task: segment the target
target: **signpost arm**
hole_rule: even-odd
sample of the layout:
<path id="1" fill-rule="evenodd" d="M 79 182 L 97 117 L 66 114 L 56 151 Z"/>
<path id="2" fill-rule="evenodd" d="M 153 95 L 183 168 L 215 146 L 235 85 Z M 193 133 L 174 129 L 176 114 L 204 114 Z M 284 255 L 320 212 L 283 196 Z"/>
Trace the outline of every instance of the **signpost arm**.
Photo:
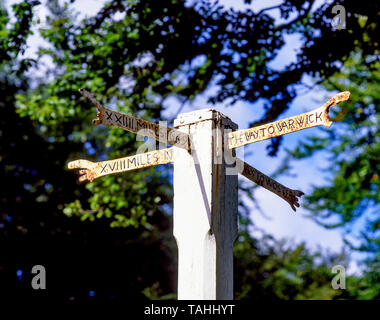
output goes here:
<path id="1" fill-rule="evenodd" d="M 156 165 L 169 163 L 173 161 L 173 147 L 171 148 L 161 149 L 126 157 L 98 162 L 93 162 L 81 159 L 69 162 L 67 167 L 70 169 L 79 169 L 79 182 L 93 181 L 95 179 L 106 175 L 118 173 Z"/>
<path id="2" fill-rule="evenodd" d="M 97 118 L 93 120 L 93 125 L 98 125 L 103 124 L 118 127 L 124 130 L 154 139 L 161 142 L 189 150 L 189 139 L 188 135 L 169 127 L 161 125 L 126 114 L 115 111 L 105 107 L 95 98 L 94 94 L 84 89 L 79 89 L 79 92 L 92 103 L 97 107 Z"/>
<path id="3" fill-rule="evenodd" d="M 230 149 L 256 142 L 276 137 L 315 126 L 320 126 L 331 127 L 332 122 L 329 118 L 328 112 L 331 105 L 335 105 L 348 99 L 350 95 L 349 90 L 335 95 L 321 107 L 303 114 L 280 120 L 266 124 L 250 128 L 229 133 L 228 138 L 228 146 Z"/>
<path id="4" fill-rule="evenodd" d="M 173 179 L 174 195 L 173 232 L 178 246 L 178 299 L 212 299 L 233 299 L 233 245 L 237 235 L 238 189 L 237 175 L 226 175 L 227 165 L 223 157 L 224 129 L 236 129 L 237 127 L 232 121 L 214 110 L 207 109 L 194 112 L 182 114 L 175 120 L 175 127 L 191 136 L 191 154 L 183 149 L 175 148 L 174 173 Z"/>
<path id="5" fill-rule="evenodd" d="M 239 159 L 236 161 L 241 163 L 237 164 L 243 166 L 243 170 L 242 175 L 248 179 L 254 182 L 268 190 L 276 194 L 289 203 L 294 212 L 296 211 L 296 207 L 299 207 L 298 197 L 299 197 L 305 194 L 301 191 L 291 189 L 279 183 L 258 170 L 251 166 L 247 163 Z"/>

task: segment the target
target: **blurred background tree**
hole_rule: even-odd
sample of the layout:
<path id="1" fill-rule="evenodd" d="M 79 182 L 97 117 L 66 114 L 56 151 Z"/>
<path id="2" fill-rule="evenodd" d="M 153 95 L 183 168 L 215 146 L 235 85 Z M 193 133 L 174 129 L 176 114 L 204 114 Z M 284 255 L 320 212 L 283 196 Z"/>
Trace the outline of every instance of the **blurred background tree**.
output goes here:
<path id="1" fill-rule="evenodd" d="M 153 121 L 162 120 L 171 98 L 178 100 L 178 114 L 184 103 L 193 100 L 212 86 L 216 88 L 208 103 L 266 100 L 264 117 L 252 125 L 275 120 L 289 107 L 304 76 L 312 76 L 315 82 L 334 90 L 341 87 L 352 91 L 350 108 L 336 113 L 353 134 L 330 132 L 326 138 L 313 138 L 291 152 L 297 158 L 309 156 L 321 146 L 331 146 L 331 154 L 355 154 L 354 159 L 335 158 L 333 185 L 315 190 L 307 205 L 318 223 L 333 215 L 341 218 L 333 227 L 346 223 L 347 227 L 373 203 L 378 203 L 378 97 L 375 93 L 379 47 L 377 40 L 379 5 L 371 1 L 346 1 L 347 12 L 346 30 L 331 33 L 331 8 L 339 2 L 324 3 L 312 11 L 314 1 L 286 0 L 276 6 L 284 22 L 278 23 L 263 9 L 258 12 L 227 10 L 217 2 L 168 0 L 158 1 L 109 0 L 95 17 L 81 20 L 71 7 L 72 1 L 51 1 L 41 4 L 37 1 L 25 0 L 12 7 L 14 20 L 6 9 L 1 9 L 0 21 L 1 143 L 1 188 L 0 245 L 6 250 L 0 262 L 0 278 L 4 292 L 15 288 L 17 296 L 33 297 L 44 294 L 50 298 L 66 300 L 144 298 L 173 298 L 176 286 L 176 250 L 171 233 L 171 167 L 163 166 L 105 177 L 84 185 L 77 185 L 75 176 L 66 170 L 67 161 L 81 158 L 99 160 L 120 157 L 133 153 L 139 145 L 134 136 L 116 128 L 92 127 L 95 110 L 76 92 L 82 87 L 97 93 L 99 99 L 119 110 Z M 254 239 L 248 230 L 252 226 L 245 204 L 240 204 L 241 233 L 235 247 L 235 288 L 237 298 L 306 299 L 367 298 L 378 297 L 376 256 L 368 261 L 368 272 L 361 278 L 350 277 L 355 289 L 344 291 L 331 289 L 331 266 L 346 259 L 346 254 L 313 254 L 305 246 L 279 242 L 264 234 L 260 239 Z M 270 66 L 285 43 L 285 34 L 301 34 L 303 44 L 295 62 L 277 71 Z M 48 294 L 33 291 L 30 287 L 30 270 L 34 264 L 44 264 L 49 274 Z M 40 48 L 36 60 L 23 56 L 33 21 L 48 45 Z M 374 219 L 364 238 L 369 252 L 378 252 L 378 220 Z M 43 5 L 49 10 L 45 25 L 39 25 L 38 16 L 33 16 L 33 9 Z M 281 146 L 281 137 L 269 146 L 268 153 L 274 157 Z"/>
<path id="2" fill-rule="evenodd" d="M 379 132 L 380 116 L 380 66 L 379 55 L 364 55 L 359 48 L 345 61 L 341 70 L 327 79 L 323 84 L 328 90 L 340 90 L 344 88 L 352 93 L 350 100 L 344 108 L 340 106 L 333 111 L 333 117 L 338 123 L 333 131 L 323 130 L 319 137 L 312 137 L 293 150 L 292 154 L 296 159 L 309 157 L 322 149 L 328 158 L 329 167 L 324 169 L 333 173 L 328 185 L 314 189 L 313 193 L 305 198 L 305 206 L 309 209 L 311 218 L 318 223 L 328 228 L 344 227 L 346 235 L 346 241 L 352 249 L 369 253 L 366 263 L 364 285 L 358 283 L 359 287 L 367 287 L 363 292 L 357 291 L 359 297 L 369 299 L 380 298 L 379 276 L 380 268 L 380 219 L 379 215 L 380 209 L 380 136 Z"/>

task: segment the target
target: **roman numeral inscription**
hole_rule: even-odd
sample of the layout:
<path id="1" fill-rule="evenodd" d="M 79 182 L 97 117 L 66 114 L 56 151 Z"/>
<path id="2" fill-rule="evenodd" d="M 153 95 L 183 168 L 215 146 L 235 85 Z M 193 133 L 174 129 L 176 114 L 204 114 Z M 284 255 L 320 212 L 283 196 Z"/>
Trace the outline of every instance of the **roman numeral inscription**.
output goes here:
<path id="1" fill-rule="evenodd" d="M 97 118 L 93 120 L 93 125 L 99 125 L 101 124 L 115 126 L 130 132 L 136 133 L 156 140 L 161 142 L 179 147 L 190 151 L 189 142 L 189 137 L 187 134 L 175 129 L 150 122 L 133 116 L 114 111 L 105 107 L 95 98 L 93 94 L 81 88 L 79 92 L 91 102 L 95 105 L 98 111 L 97 114 Z"/>
<path id="2" fill-rule="evenodd" d="M 238 164 L 244 166 L 242 174 L 243 176 L 279 196 L 289 203 L 292 209 L 296 212 L 296 207 L 299 207 L 298 197 L 299 197 L 305 194 L 301 191 L 291 189 L 279 183 L 258 170 L 246 163 L 239 159 L 236 160 L 241 163 Z"/>
<path id="3" fill-rule="evenodd" d="M 156 150 L 144 153 L 117 159 L 98 162 L 93 162 L 81 159 L 75 161 L 69 162 L 68 167 L 70 169 L 79 169 L 79 182 L 93 181 L 95 179 L 102 176 L 112 174 L 148 167 L 153 165 L 166 164 L 174 161 L 173 152 L 173 148 L 165 148 L 167 149 Z"/>
<path id="4" fill-rule="evenodd" d="M 243 130 L 232 132 L 228 134 L 228 146 L 230 149 L 263 140 L 308 128 L 322 125 L 326 127 L 330 127 L 332 123 L 329 118 L 328 112 L 331 105 L 335 105 L 340 102 L 347 100 L 350 94 L 347 90 L 336 95 L 327 102 L 321 107 L 312 111 L 296 116 L 266 124 Z"/>

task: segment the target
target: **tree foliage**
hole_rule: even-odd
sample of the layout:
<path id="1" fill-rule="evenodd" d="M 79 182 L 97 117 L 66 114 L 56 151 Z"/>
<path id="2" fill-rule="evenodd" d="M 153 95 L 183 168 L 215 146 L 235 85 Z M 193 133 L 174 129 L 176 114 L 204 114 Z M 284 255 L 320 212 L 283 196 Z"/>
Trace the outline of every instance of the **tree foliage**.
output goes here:
<path id="1" fill-rule="evenodd" d="M 349 101 L 342 106 L 338 106 L 332 110 L 333 118 L 336 123 L 331 131 L 323 130 L 321 135 L 311 137 L 292 151 L 292 155 L 298 159 L 312 156 L 316 152 L 323 150 L 328 160 L 329 165 L 326 169 L 331 172 L 330 180 L 322 187 L 314 188 L 313 193 L 305 198 L 306 202 L 305 206 L 310 210 L 312 219 L 325 227 L 330 228 L 342 227 L 346 232 L 346 241 L 353 249 L 366 252 L 368 256 L 365 262 L 365 269 L 362 280 L 353 285 L 352 294 L 361 299 L 372 299 L 380 297 L 380 289 L 378 284 L 380 243 L 380 219 L 379 215 L 380 205 L 380 136 L 379 132 L 380 122 L 380 62 L 378 48 L 372 55 L 358 47 L 342 65 L 341 69 L 325 80 L 322 85 L 329 90 L 336 91 L 350 90 L 351 94 Z M 366 46 L 376 46 L 376 38 L 372 38 L 372 34 L 364 33 L 363 37 L 366 41 Z M 362 26 L 369 22 L 365 17 L 360 17 L 359 22 Z M 351 242 L 355 238 L 354 244 Z"/>
<path id="2" fill-rule="evenodd" d="M 334 117 L 339 122 L 333 132 L 325 132 L 325 137 L 312 137 L 306 142 L 299 146 L 292 154 L 297 158 L 302 158 L 310 156 L 315 152 L 322 149 L 328 154 L 330 166 L 328 169 L 332 172 L 331 180 L 323 187 L 315 188 L 312 194 L 306 198 L 306 207 L 312 212 L 312 218 L 320 224 L 329 228 L 342 227 L 347 230 L 347 235 L 356 237 L 362 244 L 354 246 L 355 249 L 370 253 L 370 257 L 366 261 L 366 265 L 364 277 L 365 281 L 354 286 L 355 295 L 363 299 L 379 298 L 380 292 L 378 281 L 380 239 L 379 235 L 380 225 L 379 215 L 380 191 L 379 173 L 380 169 L 380 142 L 379 127 L 380 121 L 379 110 L 380 106 L 379 85 L 380 75 L 379 71 L 380 64 L 378 59 L 370 56 L 364 57 L 361 51 L 352 54 L 351 58 L 346 61 L 341 71 L 332 76 L 324 83 L 325 87 L 331 90 L 341 90 L 343 87 L 351 91 L 351 98 L 344 108 L 338 107 L 334 112 Z M 359 236 L 351 231 L 359 219 L 365 219 L 364 227 L 359 227 Z M 351 241 L 347 240 L 352 246 Z"/>
<path id="3" fill-rule="evenodd" d="M 352 298 L 350 292 L 339 290 L 334 290 L 331 285 L 331 281 L 335 275 L 332 272 L 331 267 L 335 265 L 347 265 L 347 253 L 334 254 L 323 252 L 314 253 L 309 250 L 304 243 L 296 245 L 283 240 L 276 240 L 266 234 L 259 241 L 254 239 L 246 232 L 242 232 L 235 245 L 235 293 L 237 299 L 260 300 L 260 299 L 279 300 L 326 300 Z M 348 277 L 347 282 L 348 287 L 353 284 L 356 278 Z"/>
<path id="4" fill-rule="evenodd" d="M 364 57 L 375 54 L 379 43 L 371 41 L 378 32 L 378 5 L 371 1 L 344 3 L 350 10 L 347 19 L 347 30 L 337 32 L 331 29 L 331 9 L 335 1 L 312 10 L 314 1 L 284 1 L 276 7 L 284 22 L 279 23 L 264 9 L 259 12 L 227 10 L 215 2 L 201 0 L 190 3 L 180 0 L 145 1 L 131 0 L 108 1 L 96 16 L 83 19 L 72 9 L 72 1 L 47 1 L 48 14 L 45 25 L 38 25 L 38 17 L 33 17 L 33 8 L 41 4 L 37 1 L 25 0 L 13 7 L 15 22 L 10 21 L 7 11 L 0 11 L 0 50 L 1 119 L 1 199 L 1 242 L 8 248 L 0 276 L 7 281 L 27 286 L 28 271 L 37 260 L 45 262 L 55 276 L 51 286 L 57 288 L 56 296 L 80 298 L 88 297 L 87 290 L 93 290 L 103 297 L 166 297 L 174 291 L 175 249 L 170 233 L 171 189 L 169 167 L 152 168 L 119 175 L 107 176 L 85 185 L 77 185 L 74 176 L 65 169 L 68 161 L 80 158 L 99 160 L 120 157 L 133 153 L 140 144 L 134 136 L 116 128 L 94 127 L 90 123 L 96 112 L 77 92 L 81 87 L 97 93 L 99 99 L 117 110 L 155 121 L 159 120 L 173 97 L 180 104 L 191 101 L 212 87 L 216 88 L 209 96 L 209 103 L 245 101 L 253 103 L 262 98 L 265 102 L 265 115 L 256 124 L 276 119 L 289 107 L 304 76 L 310 75 L 323 80 L 340 70 L 340 61 L 347 59 L 358 46 Z M 328 288 L 329 265 L 336 257 L 315 267 L 315 257 L 302 246 L 295 248 L 278 245 L 258 246 L 244 228 L 236 249 L 238 265 L 236 292 L 240 298 L 262 295 L 273 298 L 331 298 L 340 296 Z M 285 34 L 300 34 L 302 43 L 296 61 L 278 71 L 272 65 L 285 44 Z M 39 49 L 37 60 L 23 57 L 33 20 L 47 44 Z M 268 152 L 275 156 L 281 140 L 276 138 Z M 96 273 L 104 273 L 110 277 L 95 281 Z M 15 270 L 23 270 L 25 278 L 16 279 Z M 359 15 L 366 16 L 365 24 L 360 22 Z M 373 62 L 365 60 L 365 66 L 370 68 Z M 362 167 L 371 167 L 371 163 L 364 163 Z"/>
<path id="5" fill-rule="evenodd" d="M 112 221 L 105 215 L 93 214 L 93 219 L 84 219 L 84 215 L 69 219 L 65 213 L 65 204 L 91 196 L 88 190 L 79 188 L 75 177 L 70 175 L 65 169 L 69 152 L 80 154 L 83 147 L 83 140 L 76 141 L 60 135 L 45 135 L 47 129 L 42 122 L 21 116 L 16 111 L 16 99 L 21 99 L 20 94 L 28 89 L 28 85 L 33 79 L 27 79 L 23 71 L 19 77 L 20 67 L 24 66 L 24 60 L 20 56 L 25 47 L 27 39 L 19 29 L 19 23 L 30 31 L 30 21 L 25 23 L 23 10 L 30 13 L 32 4 L 25 9 L 25 2 L 15 6 L 16 22 L 10 23 L 6 11 L 0 11 L 1 21 L 6 22 L 8 38 L 1 38 L 5 49 L 0 66 L 0 135 L 1 139 L 0 158 L 1 165 L 0 178 L 1 209 L 0 214 L 0 246 L 3 250 L 0 265 L 1 294 L 19 301 L 24 298 L 83 301 L 90 298 L 91 291 L 100 299 L 146 298 L 171 294 L 174 290 L 174 267 L 175 251 L 169 232 L 170 221 L 163 209 L 154 208 L 154 215 L 147 213 L 145 223 L 152 231 L 142 228 L 129 228 L 128 233 L 121 228 L 108 228 Z M 48 295 L 31 289 L 32 267 L 38 264 L 45 266 L 48 275 L 47 283 Z M 152 173 L 150 182 L 155 189 L 155 197 L 161 196 L 160 202 L 165 204 L 167 179 Z M 150 197 L 144 190 L 144 173 L 140 173 L 140 181 L 135 177 L 136 198 L 129 205 L 132 209 L 141 205 L 141 201 Z M 116 218 L 114 222 L 124 225 L 124 220 Z M 149 200 L 143 210 L 150 211 Z M 69 135 L 71 128 L 62 128 Z M 16 45 L 13 38 L 22 40 Z M 14 36 L 21 32 L 22 38 Z M 117 194 L 117 190 L 111 189 L 113 193 Z M 157 201 L 151 201 L 157 207 Z M 153 294 L 151 288 L 157 288 Z"/>
<path id="6" fill-rule="evenodd" d="M 369 57 L 365 57 L 360 53 L 355 53 L 345 62 L 341 71 L 328 79 L 324 84 L 329 90 L 341 90 L 345 88 L 351 92 L 350 100 L 343 106 L 337 106 L 333 111 L 333 118 L 337 123 L 333 131 L 322 130 L 325 135 L 318 137 L 311 137 L 309 141 L 300 145 L 293 154 L 298 158 L 310 156 L 318 149 L 328 153 L 329 169 L 333 174 L 330 184 L 325 187 L 315 189 L 313 195 L 307 197 L 309 209 L 315 213 L 315 218 L 322 223 L 327 220 L 326 226 L 331 227 L 341 226 L 358 218 L 371 206 L 377 206 L 380 200 L 380 184 L 378 179 L 380 167 L 379 159 L 380 153 L 379 123 L 380 119 L 379 114 L 380 99 L 379 95 L 380 65 L 379 61 Z M 338 221 L 330 225 L 327 219 L 336 216 Z M 374 229 L 378 229 L 378 220 L 373 221 Z M 366 65 L 365 59 L 372 60 L 370 67 Z"/>

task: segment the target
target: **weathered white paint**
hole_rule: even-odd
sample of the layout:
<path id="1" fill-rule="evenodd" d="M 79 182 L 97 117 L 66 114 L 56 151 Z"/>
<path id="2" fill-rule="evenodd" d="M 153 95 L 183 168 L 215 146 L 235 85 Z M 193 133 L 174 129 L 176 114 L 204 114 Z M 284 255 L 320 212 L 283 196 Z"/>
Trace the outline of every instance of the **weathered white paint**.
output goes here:
<path id="1" fill-rule="evenodd" d="M 206 109 L 198 111 L 179 115 L 174 124 L 177 129 L 190 135 L 191 147 L 191 153 L 183 149 L 174 148 L 174 235 L 176 239 L 178 248 L 178 299 L 233 299 L 233 245 L 237 235 L 238 189 L 238 175 L 226 175 L 226 165 L 223 155 L 224 131 L 219 131 L 225 128 L 235 129 L 238 127 L 232 121 L 215 110 Z"/>

